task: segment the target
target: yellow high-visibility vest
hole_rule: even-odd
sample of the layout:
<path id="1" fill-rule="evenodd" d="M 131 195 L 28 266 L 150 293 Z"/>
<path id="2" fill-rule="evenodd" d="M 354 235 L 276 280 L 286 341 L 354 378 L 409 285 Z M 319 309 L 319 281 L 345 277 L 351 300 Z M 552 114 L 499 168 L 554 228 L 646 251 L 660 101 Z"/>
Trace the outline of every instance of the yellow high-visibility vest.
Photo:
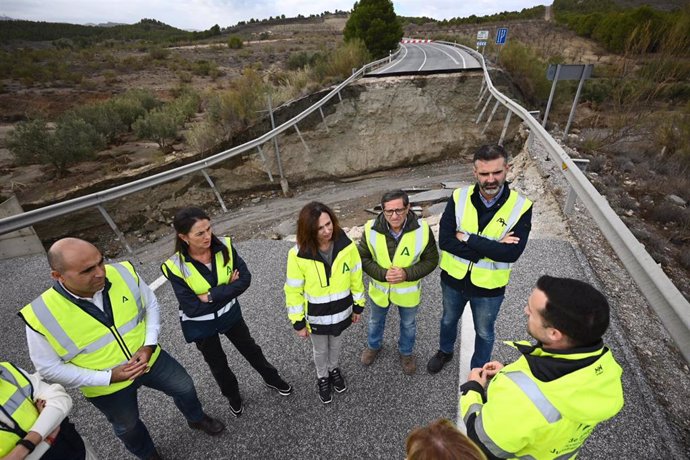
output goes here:
<path id="1" fill-rule="evenodd" d="M 32 386 L 29 380 L 16 368 L 11 364 L 7 362 L 0 362 L 0 404 L 7 415 L 9 415 L 16 425 L 16 432 L 10 431 L 3 429 L 0 430 L 0 457 L 6 456 L 9 452 L 13 450 L 16 444 L 24 436 L 20 436 L 20 432 L 28 433 L 38 417 L 38 411 L 33 403 Z"/>
<path id="2" fill-rule="evenodd" d="M 369 250 L 377 264 L 383 268 L 388 269 L 393 266 L 403 268 L 412 266 L 418 262 L 429 241 L 429 225 L 423 220 L 419 221 L 420 226 L 416 230 L 404 233 L 399 242 L 391 262 L 385 235 L 373 230 L 374 219 L 365 223 L 364 234 Z M 368 291 L 370 299 L 379 307 L 388 307 L 390 303 L 403 307 L 415 307 L 419 305 L 421 298 L 421 280 L 404 282 L 393 284 L 387 282 L 370 279 Z"/>
<path id="3" fill-rule="evenodd" d="M 53 288 L 49 289 L 31 303 L 21 309 L 20 314 L 30 327 L 44 336 L 63 362 L 70 363 L 82 368 L 102 371 L 111 369 L 127 362 L 138 349 L 144 345 L 146 334 L 146 306 L 142 304 L 138 277 L 132 265 L 128 261 L 105 266 L 106 276 L 111 285 L 108 291 L 108 297 L 111 303 L 114 326 L 108 327 L 77 306 Z M 86 397 L 96 397 L 114 393 L 132 384 L 133 381 L 128 380 L 103 386 L 87 386 L 79 388 Z M 156 347 L 148 365 L 152 367 L 160 353 L 160 347 Z"/>
<path id="4" fill-rule="evenodd" d="M 495 214 L 480 234 L 478 226 L 478 214 L 471 201 L 471 197 L 476 185 L 471 186 L 457 189 L 453 193 L 453 199 L 455 203 L 456 231 L 477 235 L 497 241 L 501 240 L 513 228 L 520 218 L 532 205 L 531 201 L 511 189 L 507 200 Z M 475 262 L 459 257 L 441 249 L 440 268 L 456 279 L 463 279 L 469 271 L 471 283 L 476 286 L 487 289 L 493 289 L 506 286 L 509 280 L 513 263 L 498 262 L 486 257 Z"/>

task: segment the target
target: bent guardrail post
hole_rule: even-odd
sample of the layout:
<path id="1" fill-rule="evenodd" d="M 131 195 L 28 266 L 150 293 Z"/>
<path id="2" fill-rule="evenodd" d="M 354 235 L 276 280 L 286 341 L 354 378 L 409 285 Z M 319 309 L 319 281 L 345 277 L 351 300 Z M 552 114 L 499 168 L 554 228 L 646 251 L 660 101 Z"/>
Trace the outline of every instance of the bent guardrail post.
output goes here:
<path id="1" fill-rule="evenodd" d="M 324 125 L 327 133 L 329 133 L 329 128 L 326 121 L 322 108 L 323 107 L 319 107 L 318 109 L 322 119 Z"/>
<path id="2" fill-rule="evenodd" d="M 489 92 L 489 96 L 486 101 L 483 108 L 477 118 L 475 122 L 475 124 L 478 124 L 487 108 L 492 98 L 492 94 L 490 93 Z"/>
<path id="3" fill-rule="evenodd" d="M 310 150 L 303 137 L 299 129 L 297 124 L 295 124 L 294 127 L 301 141 L 304 146 L 307 153 L 309 154 L 310 152 Z"/>
<path id="4" fill-rule="evenodd" d="M 513 112 L 509 109 L 508 108 L 507 112 L 502 131 L 499 139 L 498 144 L 499 145 L 503 146 L 503 142 L 509 125 L 512 113 Z"/>
<path id="5" fill-rule="evenodd" d="M 656 313 L 686 361 L 690 364 L 690 304 L 614 211 L 603 196 L 594 187 L 557 142 L 527 110 L 494 88 L 483 57 L 470 48 L 458 45 L 477 58 L 482 65 L 489 91 L 504 105 L 509 108 L 528 125 L 532 133 L 543 145 L 547 152 L 560 162 L 563 174 L 633 279 L 651 307 Z"/>
<path id="6" fill-rule="evenodd" d="M 277 133 L 272 136 L 274 146 L 276 159 L 278 167 L 279 172 L 281 189 L 284 196 L 287 196 L 289 189 L 289 185 L 287 180 L 284 176 L 281 157 L 277 139 Z M 274 116 L 273 117 L 272 101 L 269 93 L 267 99 L 270 119 L 272 128 L 271 133 L 276 130 Z"/>
<path id="7" fill-rule="evenodd" d="M 483 98 L 485 93 L 486 93 L 490 95 L 491 94 L 487 91 L 482 91 L 481 93 L 480 91 L 480 96 L 474 108 L 474 110 L 477 110 L 482 101 Z"/>
<path id="8" fill-rule="evenodd" d="M 495 114 L 500 102 L 501 101 L 497 100 L 496 101 L 490 114 L 485 123 L 484 127 L 481 132 L 482 136 L 485 133 Z"/>
<path id="9" fill-rule="evenodd" d="M 130 256 L 135 256 L 133 251 L 127 242 L 123 233 L 119 229 L 114 221 L 102 205 L 100 204 L 96 206 L 105 220 L 114 232 L 118 240 L 126 250 Z"/>
<path id="10" fill-rule="evenodd" d="M 265 171 L 268 175 L 270 182 L 274 182 L 274 180 L 271 171 L 264 153 L 263 150 L 259 144 L 257 147 L 256 147 L 262 160 L 262 162 L 264 166 Z"/>
<path id="11" fill-rule="evenodd" d="M 542 127 L 546 127 L 548 117 L 554 96 L 557 83 L 560 73 L 561 68 L 561 64 L 557 64 L 556 71 L 552 85 L 549 97 L 545 111 L 544 118 L 542 122 Z"/>
<path id="12" fill-rule="evenodd" d="M 202 169 L 201 171 L 207 182 L 209 184 L 213 191 L 224 213 L 228 211 L 226 206 L 217 188 L 211 178 L 208 174 L 206 170 L 207 169 Z"/>
<path id="13" fill-rule="evenodd" d="M 571 185 L 564 205 L 564 213 L 568 215 L 572 214 L 577 196 L 575 191 Z M 590 161 L 591 160 L 585 159 L 577 159 L 573 158 L 572 160 L 584 174 Z"/>

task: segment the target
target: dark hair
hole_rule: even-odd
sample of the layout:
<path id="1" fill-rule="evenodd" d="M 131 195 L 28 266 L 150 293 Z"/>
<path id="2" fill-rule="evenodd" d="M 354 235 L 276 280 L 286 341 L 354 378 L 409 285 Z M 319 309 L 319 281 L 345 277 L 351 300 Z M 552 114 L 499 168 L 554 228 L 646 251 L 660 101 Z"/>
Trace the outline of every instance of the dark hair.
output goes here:
<path id="1" fill-rule="evenodd" d="M 409 202 L 409 198 L 407 193 L 401 189 L 397 189 L 385 193 L 381 199 L 381 206 L 383 210 L 385 203 L 398 199 L 402 198 L 404 206 L 408 206 Z"/>
<path id="2" fill-rule="evenodd" d="M 304 249 L 313 256 L 316 256 L 318 249 L 318 242 L 317 238 L 318 232 L 318 222 L 322 213 L 326 213 L 331 217 L 334 238 L 340 233 L 341 229 L 339 225 L 338 220 L 334 213 L 329 207 L 322 203 L 318 202 L 310 202 L 302 208 L 299 215 L 297 225 L 297 233 L 296 237 L 298 246 Z"/>
<path id="3" fill-rule="evenodd" d="M 558 330 L 568 337 L 573 346 L 584 346 L 594 344 L 600 340 L 607 329 L 609 324 L 609 305 L 603 294 L 589 284 L 579 280 L 567 278 L 558 278 L 545 275 L 538 279 L 536 287 L 545 293 L 547 300 L 546 306 L 542 314 L 545 324 Z"/>
<path id="4" fill-rule="evenodd" d="M 448 419 L 440 419 L 424 427 L 418 428 L 411 432 L 406 441 L 406 448 L 407 460 L 486 460 L 486 457 L 476 444 L 456 428 L 454 424 Z"/>
<path id="5" fill-rule="evenodd" d="M 173 221 L 173 226 L 176 233 L 175 238 L 175 252 L 188 252 L 188 244 L 180 238 L 179 234 L 188 234 L 196 222 L 202 220 L 210 220 L 210 218 L 206 212 L 197 207 L 189 207 L 179 210 L 175 215 Z M 230 259 L 228 247 L 221 243 L 223 256 L 224 265 L 227 265 Z M 220 242 L 214 233 L 212 236 L 212 241 L 216 242 Z"/>
<path id="6" fill-rule="evenodd" d="M 499 158 L 503 158 L 507 163 L 508 159 L 508 155 L 506 151 L 502 146 L 495 144 L 489 144 L 485 145 L 482 145 L 475 153 L 473 157 L 473 163 L 477 161 L 489 161 L 494 160 Z"/>

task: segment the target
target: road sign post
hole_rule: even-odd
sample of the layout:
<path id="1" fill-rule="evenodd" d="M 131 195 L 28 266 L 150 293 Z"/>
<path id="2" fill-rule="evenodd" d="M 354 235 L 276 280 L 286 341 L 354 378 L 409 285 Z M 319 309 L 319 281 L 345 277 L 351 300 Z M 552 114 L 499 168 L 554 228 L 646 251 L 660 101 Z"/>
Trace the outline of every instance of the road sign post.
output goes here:
<path id="1" fill-rule="evenodd" d="M 591 78 L 593 68 L 593 64 L 574 64 L 570 65 L 560 64 L 556 65 L 552 64 L 547 69 L 547 79 L 553 81 L 551 91 L 542 123 L 542 127 L 546 127 L 548 117 L 556 87 L 557 81 L 562 80 L 579 80 L 578 86 L 564 134 L 566 137 L 575 114 L 576 108 L 581 92 L 585 80 Z"/>
<path id="2" fill-rule="evenodd" d="M 489 31 L 485 30 L 481 30 L 477 32 L 477 51 L 479 51 L 480 46 L 482 49 L 480 54 L 484 55 L 484 51 L 486 46 L 489 35 Z"/>
<path id="3" fill-rule="evenodd" d="M 496 55 L 496 63 L 498 64 L 501 46 L 505 44 L 507 40 L 508 30 L 508 28 L 499 28 L 498 27 L 496 36 L 496 40 L 495 42 L 498 47 Z"/>

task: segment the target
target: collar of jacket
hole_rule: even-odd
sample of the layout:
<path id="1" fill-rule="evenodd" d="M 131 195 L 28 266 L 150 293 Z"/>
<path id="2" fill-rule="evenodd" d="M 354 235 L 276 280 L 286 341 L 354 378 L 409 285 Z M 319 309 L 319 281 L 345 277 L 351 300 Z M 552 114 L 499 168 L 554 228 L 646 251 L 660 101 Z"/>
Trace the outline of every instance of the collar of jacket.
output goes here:
<path id="1" fill-rule="evenodd" d="M 341 231 L 336 235 L 334 235 L 333 244 L 333 250 L 332 261 L 336 259 L 338 253 L 348 246 L 352 242 L 341 228 Z M 305 259 L 315 260 L 320 262 L 324 262 L 323 259 L 318 252 L 314 255 L 310 254 L 305 248 L 299 248 L 298 253 L 298 257 Z"/>
<path id="2" fill-rule="evenodd" d="M 544 348 L 540 342 L 533 345 L 528 342 L 505 342 L 518 349 L 525 358 L 534 376 L 541 381 L 546 382 L 552 381 L 590 365 L 599 359 L 610 350 L 600 341 L 589 346 L 578 347 L 565 350 L 552 350 Z"/>
<path id="3" fill-rule="evenodd" d="M 212 256 L 214 256 L 217 252 L 221 251 L 223 247 L 225 247 L 224 243 L 217 237 L 213 235 L 210 248 L 211 250 Z M 195 262 L 200 263 L 191 257 L 188 250 L 188 247 L 183 247 L 181 252 L 186 262 L 194 263 Z M 213 261 L 214 257 L 211 257 Z"/>
<path id="4" fill-rule="evenodd" d="M 476 209 L 485 209 L 489 210 L 498 209 L 506 202 L 509 197 L 510 193 L 510 183 L 506 180 L 501 194 L 497 200 L 490 208 L 486 208 L 480 197 L 480 189 L 479 184 L 475 184 L 473 192 L 471 196 L 471 200 L 474 205 Z M 481 208 L 477 207 L 481 204 Z"/>
<path id="5" fill-rule="evenodd" d="M 373 230 L 379 233 L 383 234 L 392 239 L 394 237 L 390 234 L 388 222 L 385 219 L 383 212 L 376 217 L 376 218 L 372 227 Z M 409 211 L 407 215 L 405 223 L 403 227 L 401 235 L 417 229 L 420 225 L 418 219 L 416 215 L 413 211 Z"/>

